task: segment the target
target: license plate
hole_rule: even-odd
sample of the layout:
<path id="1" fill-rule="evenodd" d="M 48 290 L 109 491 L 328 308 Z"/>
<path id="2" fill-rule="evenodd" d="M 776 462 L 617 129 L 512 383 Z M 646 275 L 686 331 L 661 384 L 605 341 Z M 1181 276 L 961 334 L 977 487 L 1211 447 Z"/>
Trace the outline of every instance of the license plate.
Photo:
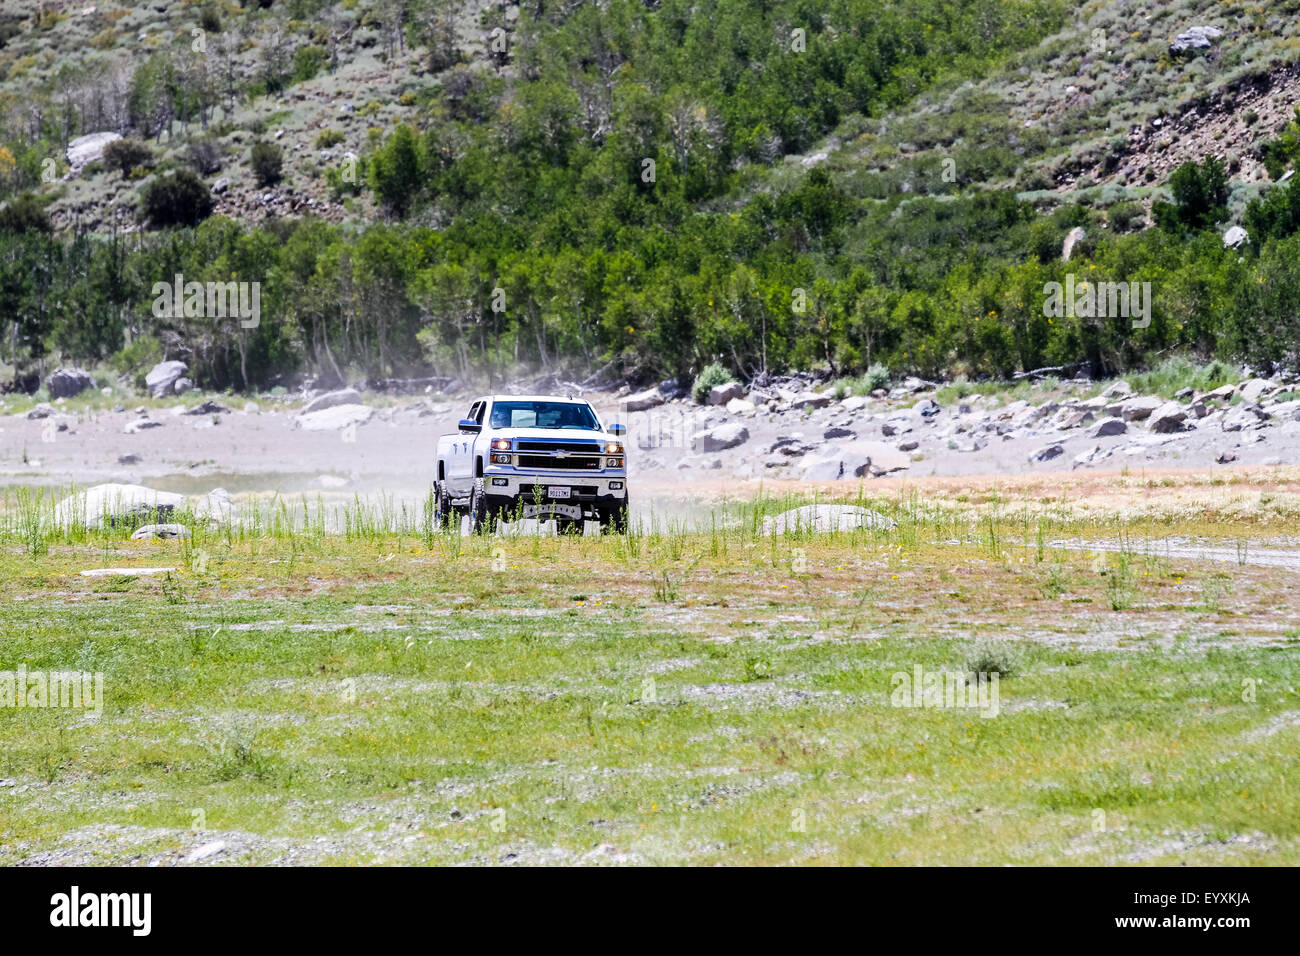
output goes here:
<path id="1" fill-rule="evenodd" d="M 567 487 L 560 487 L 550 486 L 548 489 L 548 497 L 552 499 L 569 499 L 570 495 L 571 489 Z"/>

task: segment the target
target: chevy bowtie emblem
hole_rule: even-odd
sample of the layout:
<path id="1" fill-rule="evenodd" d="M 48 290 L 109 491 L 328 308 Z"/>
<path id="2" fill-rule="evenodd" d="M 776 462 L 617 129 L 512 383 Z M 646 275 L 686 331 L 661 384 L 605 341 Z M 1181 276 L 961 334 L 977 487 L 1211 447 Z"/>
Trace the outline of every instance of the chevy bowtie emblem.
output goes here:
<path id="1" fill-rule="evenodd" d="M 567 458 L 568 454 L 565 450 L 561 450 L 556 452 L 555 457 L 561 459 Z"/>

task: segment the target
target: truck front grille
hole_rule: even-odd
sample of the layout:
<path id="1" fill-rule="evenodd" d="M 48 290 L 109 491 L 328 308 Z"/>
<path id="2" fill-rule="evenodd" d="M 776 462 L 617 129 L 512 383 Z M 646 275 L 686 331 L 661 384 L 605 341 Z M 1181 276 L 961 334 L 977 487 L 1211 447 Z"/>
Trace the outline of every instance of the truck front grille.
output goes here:
<path id="1" fill-rule="evenodd" d="M 563 470 L 596 471 L 600 470 L 601 460 L 600 455 L 581 455 L 567 454 L 563 457 L 551 455 L 536 455 L 520 454 L 518 458 L 518 467 L 525 468 Z"/>

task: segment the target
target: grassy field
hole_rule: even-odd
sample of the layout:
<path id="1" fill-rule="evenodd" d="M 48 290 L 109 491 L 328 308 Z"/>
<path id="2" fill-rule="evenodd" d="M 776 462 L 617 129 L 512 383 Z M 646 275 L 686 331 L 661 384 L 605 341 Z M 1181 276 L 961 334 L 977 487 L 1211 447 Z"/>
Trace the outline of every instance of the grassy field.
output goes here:
<path id="1" fill-rule="evenodd" d="M 0 504 L 0 670 L 102 672 L 103 709 L 3 708 L 0 721 L 0 863 L 485 863 L 1112 864 L 1300 863 L 1300 617 L 1293 602 L 1295 570 L 1253 564 L 1252 549 L 1293 549 L 1297 496 L 1288 488 L 1212 487 L 1222 506 L 1121 514 L 1114 497 L 1140 480 L 1117 477 L 1088 502 L 947 491 L 853 500 L 895 518 L 893 530 L 763 535 L 760 521 L 801 501 L 766 497 L 718 508 L 703 529 L 685 530 L 663 515 L 628 537 L 469 537 L 434 532 L 420 516 L 349 509 L 342 518 L 264 520 L 185 541 L 129 542 L 123 532 L 51 528 L 45 504 L 22 493 Z M 997 708 L 899 706 L 915 669 L 997 674 Z M 1237 562 L 1165 556 L 1170 539 L 1234 547 Z M 149 577 L 82 577 L 81 570 L 172 567 Z M 1190 478 L 1161 499 L 1198 489 Z"/>

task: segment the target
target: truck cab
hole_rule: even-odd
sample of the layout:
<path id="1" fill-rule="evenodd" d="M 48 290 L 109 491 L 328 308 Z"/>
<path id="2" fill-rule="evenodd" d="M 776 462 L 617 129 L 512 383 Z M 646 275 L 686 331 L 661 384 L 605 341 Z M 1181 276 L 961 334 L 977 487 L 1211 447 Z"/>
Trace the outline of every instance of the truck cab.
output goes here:
<path id="1" fill-rule="evenodd" d="M 559 533 L 581 533 L 586 520 L 599 521 L 602 532 L 626 533 L 628 514 L 625 427 L 614 423 L 607 430 L 590 404 L 574 397 L 493 395 L 474 400 L 456 432 L 438 438 L 434 488 L 435 512 L 441 524 L 468 513 L 472 532 L 488 531 L 501 522 L 531 518 L 543 521 L 554 520 Z"/>

